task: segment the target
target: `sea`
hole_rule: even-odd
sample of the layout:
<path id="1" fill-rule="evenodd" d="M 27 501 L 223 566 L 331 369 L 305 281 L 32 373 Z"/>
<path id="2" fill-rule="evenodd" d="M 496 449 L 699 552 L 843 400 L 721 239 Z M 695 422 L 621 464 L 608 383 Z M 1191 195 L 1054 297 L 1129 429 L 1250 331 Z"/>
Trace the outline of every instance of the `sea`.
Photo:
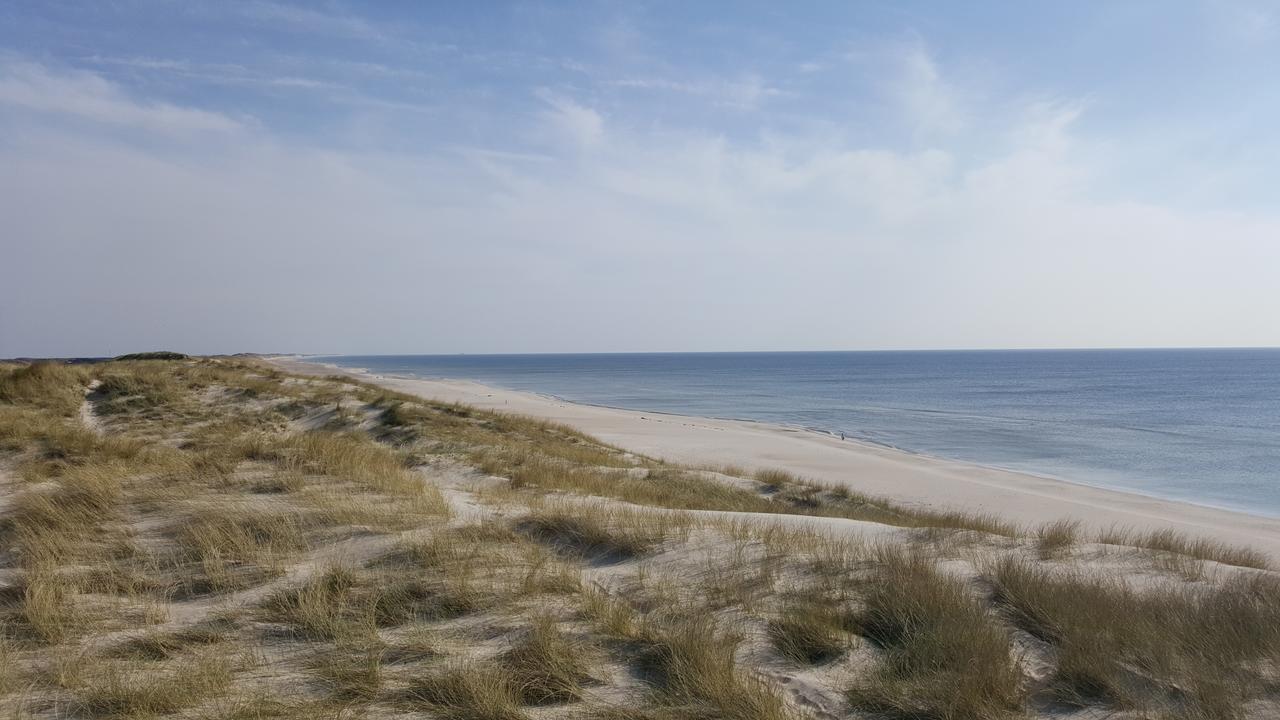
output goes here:
<path id="1" fill-rule="evenodd" d="M 749 420 L 802 427 L 922 454 L 1032 473 L 1074 482 L 1280 518 L 1280 349 L 1143 349 L 1133 350 L 933 351 L 593 354 L 332 356 L 311 359 L 386 375 L 473 380 L 503 388 L 539 393 L 575 402 L 646 411 Z"/>

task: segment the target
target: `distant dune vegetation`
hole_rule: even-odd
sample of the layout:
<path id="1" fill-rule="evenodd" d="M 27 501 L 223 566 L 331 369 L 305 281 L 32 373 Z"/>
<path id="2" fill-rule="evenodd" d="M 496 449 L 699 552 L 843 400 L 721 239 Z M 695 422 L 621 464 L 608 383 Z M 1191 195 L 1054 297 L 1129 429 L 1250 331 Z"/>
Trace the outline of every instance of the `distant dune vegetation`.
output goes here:
<path id="1" fill-rule="evenodd" d="M 1280 718 L 1280 583 L 1269 558 L 1256 551 L 1164 533 L 1113 532 L 1090 537 L 1071 521 L 1025 529 L 991 516 L 921 510 L 806 481 L 787 472 L 677 466 L 617 449 L 566 427 L 398 394 L 342 377 L 293 376 L 252 358 L 196 358 L 156 351 L 90 365 L 0 364 L 0 716 L 241 718 L 435 717 L 456 720 L 567 718 L 772 720 L 812 718 Z"/>
<path id="2" fill-rule="evenodd" d="M 187 355 L 181 353 L 169 351 L 152 351 L 150 352 L 145 352 L 126 354 L 114 359 L 118 361 L 143 360 L 183 360 L 188 359 Z"/>

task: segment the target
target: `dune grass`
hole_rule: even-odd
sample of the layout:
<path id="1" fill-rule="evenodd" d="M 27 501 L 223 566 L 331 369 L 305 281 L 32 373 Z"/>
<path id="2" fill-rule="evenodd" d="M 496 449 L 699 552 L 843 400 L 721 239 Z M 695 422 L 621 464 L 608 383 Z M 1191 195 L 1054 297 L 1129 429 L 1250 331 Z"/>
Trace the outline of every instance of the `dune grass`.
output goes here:
<path id="1" fill-rule="evenodd" d="M 513 489 L 543 492 L 560 490 L 588 496 L 613 498 L 633 504 L 679 510 L 710 510 L 831 517 L 878 522 L 905 527 L 965 530 L 1015 538 L 1021 534 L 1018 527 L 986 513 L 913 509 L 844 488 L 828 488 L 808 482 L 779 469 L 764 475 L 771 480 L 756 492 L 708 478 L 706 472 L 659 464 L 626 467 L 568 464 L 561 458 L 550 457 L 535 450 L 514 451 L 489 447 L 471 452 L 470 459 L 482 472 L 509 478 Z"/>
<path id="2" fill-rule="evenodd" d="M 180 396 L 181 392 L 178 382 L 163 365 L 149 367 L 131 364 L 129 371 L 106 374 L 92 391 L 91 398 L 96 412 L 103 415 L 112 415 L 137 411 L 148 411 L 175 400 Z"/>
<path id="3" fill-rule="evenodd" d="M 534 512 L 519 521 L 516 527 L 519 531 L 563 553 L 594 560 L 617 561 L 634 559 L 651 551 L 664 540 L 664 530 L 653 522 L 643 524 L 638 522 L 622 523 L 613 521 L 619 514 L 584 505 L 577 508 L 561 508 Z"/>
<path id="4" fill-rule="evenodd" d="M 499 660 L 522 703 L 526 705 L 543 705 L 574 702 L 581 698 L 583 681 L 590 678 L 589 649 L 579 640 L 563 632 L 554 618 L 544 614 L 533 619 L 524 636 L 509 650 L 502 654 Z"/>
<path id="5" fill-rule="evenodd" d="M 55 415 L 71 416 L 77 413 L 83 400 L 83 391 L 88 382 L 88 373 L 83 367 L 51 362 L 36 362 L 28 365 L 0 365 L 0 402 L 21 406 L 29 406 L 49 411 Z"/>
<path id="6" fill-rule="evenodd" d="M 471 587 L 464 583 L 449 584 L 445 582 L 412 578 L 384 578 L 378 584 L 371 597 L 370 604 L 374 622 L 380 627 L 394 626 L 416 619 L 435 620 L 455 618 L 476 611 L 492 600 L 492 596 Z"/>
<path id="7" fill-rule="evenodd" d="M 335 647 L 316 653 L 307 661 L 308 669 L 325 684 L 328 692 L 336 701 L 348 703 L 374 700 L 384 684 L 383 661 L 386 649 L 380 642 L 366 640 L 362 642 L 339 643 Z"/>
<path id="8" fill-rule="evenodd" d="M 772 686 L 756 674 L 738 668 L 736 650 L 741 641 L 740 636 L 724 630 L 707 617 L 649 618 L 638 626 L 634 640 L 638 645 L 641 666 L 646 670 L 656 691 L 658 702 L 687 716 L 721 717 L 739 720 L 781 720 L 795 717 Z"/>
<path id="9" fill-rule="evenodd" d="M 563 490 L 586 496 L 608 497 L 639 505 L 677 509 L 726 509 L 752 511 L 776 507 L 756 494 L 704 479 L 698 474 L 675 469 L 657 468 L 639 468 L 640 472 L 618 467 L 570 464 L 535 450 L 506 450 L 485 448 L 471 453 L 469 458 L 481 472 L 508 478 L 515 489 L 545 492 Z"/>
<path id="10" fill-rule="evenodd" d="M 1114 707 L 1186 712 L 1206 717 L 1238 717 L 1243 702 L 1266 685 L 1266 670 L 1258 664 L 1280 660 L 1280 582 L 1268 575 L 1239 576 L 1219 587 L 1207 590 L 1181 585 L 1161 585 L 1140 591 L 1115 577 L 1093 577 L 1074 572 L 1056 574 L 1023 560 L 1008 558 L 990 570 L 998 599 L 1022 629 L 1057 646 L 1057 664 L 1052 691 L 1059 699 L 1082 705 L 1101 702 Z"/>
<path id="11" fill-rule="evenodd" d="M 424 514 L 448 516 L 448 506 L 437 489 L 407 467 L 405 459 L 390 449 L 370 441 L 367 437 L 352 433 L 311 432 L 287 437 L 273 449 L 282 466 L 292 471 L 305 474 L 310 472 L 351 481 L 367 489 L 393 496 L 399 500 L 412 502 L 415 510 Z"/>
<path id="12" fill-rule="evenodd" d="M 878 553 L 876 575 L 867 588 L 864 611 L 858 619 L 859 632 L 883 651 L 874 672 L 856 682 L 847 695 L 855 707 L 889 717 L 937 720 L 975 720 L 1013 715 L 1022 705 L 1021 678 L 1010 653 L 1011 639 L 978 599 L 958 581 L 942 573 L 923 555 L 893 547 L 882 547 Z"/>
<path id="13" fill-rule="evenodd" d="M 134 635 L 104 651 L 104 655 L 115 658 L 158 661 L 171 659 L 178 657 L 191 650 L 217 644 L 227 640 L 235 629 L 236 622 L 223 618 L 213 618 L 203 622 L 181 628 L 177 630 L 157 631 L 150 630 Z"/>
<path id="14" fill-rule="evenodd" d="M 441 667 L 414 678 L 402 697 L 409 707 L 431 710 L 437 716 L 451 720 L 522 720 L 527 716 L 520 708 L 519 689 L 513 685 L 509 675 L 493 664 L 461 662 Z"/>
<path id="15" fill-rule="evenodd" d="M 1080 533 L 1080 521 L 1063 519 L 1042 525 L 1036 532 L 1037 550 L 1041 559 L 1048 559 L 1060 556 L 1069 550 L 1079 541 Z"/>
<path id="16" fill-rule="evenodd" d="M 707 614 L 682 614 L 675 608 L 648 613 L 639 612 L 623 597 L 595 590 L 582 593 L 583 614 L 614 644 L 614 652 L 624 654 L 635 663 L 639 672 L 651 689 L 650 707 L 630 711 L 619 708 L 593 709 L 600 717 L 617 718 L 634 717 L 649 718 L 700 717 L 732 718 L 736 720 L 790 720 L 801 717 L 782 698 L 774 686 L 752 670 L 738 666 L 737 651 L 743 638 L 731 629 L 723 627 Z"/>
<path id="17" fill-rule="evenodd" d="M 55 644 L 68 639 L 80 623 L 72 599 L 77 589 L 65 577 L 48 570 L 26 573 L 21 591 L 21 600 L 19 620 L 37 641 L 47 644 Z"/>
<path id="18" fill-rule="evenodd" d="M 26 482 L 0 509 L 0 534 L 15 576 L 0 598 L 7 661 L 12 652 L 57 657 L 56 671 L 36 673 L 33 693 L 48 693 L 47 681 L 72 694 L 54 703 L 59 713 L 106 717 L 167 715 L 221 695 L 234 663 L 211 664 L 215 645 L 247 642 L 227 628 L 204 622 L 155 631 L 146 628 L 173 617 L 168 605 L 198 601 L 197 596 L 249 590 L 276 579 L 314 547 L 383 528 L 386 522 L 353 526 L 353 515 L 396 504 L 397 516 L 419 527 L 448 517 L 440 491 L 408 466 L 406 457 L 364 433 L 291 432 L 288 417 L 273 410 L 291 403 L 316 404 L 309 391 L 328 397 L 336 390 L 295 381 L 250 363 L 198 360 L 154 360 L 71 367 L 45 364 L 0 367 L 0 460 Z M 262 622 L 280 623 L 302 641 L 369 640 L 383 627 L 422 616 L 428 593 L 410 583 L 337 567 L 268 594 L 257 613 Z M 74 659 L 74 644 L 117 630 L 128 633 L 100 650 L 101 663 Z M 330 664 L 330 682 L 351 676 L 333 695 L 358 695 L 354 661 L 350 652 Z M 326 492 L 345 493 L 343 504 L 316 502 Z"/>
<path id="19" fill-rule="evenodd" d="M 340 565 L 332 565 L 299 586 L 282 589 L 268 596 L 262 604 L 261 609 L 263 619 L 287 624 L 299 635 L 306 638 L 325 640 L 344 638 L 367 638 L 372 634 L 374 625 L 370 607 L 361 607 L 353 601 L 353 591 L 359 581 L 356 570 Z"/>
<path id="20" fill-rule="evenodd" d="M 1235 566 L 1259 569 L 1272 569 L 1272 560 L 1267 554 L 1252 548 L 1233 545 L 1202 537 L 1194 537 L 1169 529 L 1163 529 L 1144 532 L 1125 528 L 1112 528 L 1099 534 L 1095 540 L 1100 543 L 1129 547 L 1135 547 Z"/>
<path id="21" fill-rule="evenodd" d="M 851 645 L 849 631 L 856 629 L 856 618 L 848 609 L 816 595 L 792 596 L 782 605 L 777 614 L 768 624 L 768 635 L 775 648 L 785 657 L 798 664 L 807 665 L 824 663 L 839 658 Z"/>
<path id="22" fill-rule="evenodd" d="M 217 653 L 182 661 L 159 673 L 149 664 L 140 666 L 126 663 L 115 663 L 91 669 L 74 692 L 77 707 L 83 714 L 104 717 L 146 717 L 171 714 L 192 706 L 229 687 L 233 677 L 233 667 L 229 658 Z"/>
<path id="23" fill-rule="evenodd" d="M 12 539 L 18 551 L 20 564 L 26 568 L 53 567 L 68 564 L 77 559 L 101 558 L 108 547 L 104 542 L 103 525 L 118 518 L 121 496 L 120 471 L 117 467 L 86 466 L 77 468 L 53 486 L 24 493 L 17 498 L 3 534 Z"/>
<path id="24" fill-rule="evenodd" d="M 306 548 L 305 516 L 296 511 L 268 511 L 247 507 L 223 506 L 203 506 L 182 519 L 174 529 L 177 543 L 184 550 L 186 561 L 198 569 L 187 582 L 189 591 L 196 594 L 203 592 L 221 592 L 255 585 L 284 573 L 284 560 Z"/>
<path id="25" fill-rule="evenodd" d="M 626 639 L 635 637 L 642 617 L 630 604 L 599 588 L 587 588 L 580 597 L 584 617 L 592 621 L 607 637 Z"/>

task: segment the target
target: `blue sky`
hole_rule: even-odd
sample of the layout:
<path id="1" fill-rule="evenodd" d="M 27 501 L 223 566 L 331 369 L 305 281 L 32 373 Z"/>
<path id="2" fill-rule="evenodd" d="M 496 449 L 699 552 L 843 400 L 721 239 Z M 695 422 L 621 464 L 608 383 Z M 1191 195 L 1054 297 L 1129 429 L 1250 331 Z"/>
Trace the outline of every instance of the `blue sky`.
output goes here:
<path id="1" fill-rule="evenodd" d="M 422 3 L 120 2 L 106 3 L 0 2 L 0 213 L 4 222 L 0 355 L 106 354 L 160 346 L 199 352 L 466 352 L 1253 345 L 1280 345 L 1280 215 L 1274 188 L 1280 187 L 1280 9 L 1261 2 L 947 3 Z"/>

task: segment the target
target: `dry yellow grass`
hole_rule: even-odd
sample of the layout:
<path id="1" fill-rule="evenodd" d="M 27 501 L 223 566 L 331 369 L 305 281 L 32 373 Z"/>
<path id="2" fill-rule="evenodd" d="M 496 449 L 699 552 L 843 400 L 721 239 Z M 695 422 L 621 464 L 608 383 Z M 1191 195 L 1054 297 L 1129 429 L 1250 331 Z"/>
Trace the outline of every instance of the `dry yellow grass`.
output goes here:
<path id="1" fill-rule="evenodd" d="M 1080 521 L 1067 520 L 1063 519 L 1041 526 L 1037 531 L 1037 548 L 1041 559 L 1047 559 L 1059 556 L 1068 550 L 1078 542 L 1080 531 Z"/>
<path id="2" fill-rule="evenodd" d="M 914 552 L 884 546 L 878 554 L 876 574 L 865 598 L 865 609 L 858 621 L 861 633 L 884 651 L 875 672 L 855 682 L 848 695 L 856 707 L 890 717 L 941 720 L 978 720 L 1015 714 L 1023 704 L 1022 680 L 1010 654 L 1011 638 L 977 599 L 960 583 L 937 569 L 930 559 Z"/>
<path id="3" fill-rule="evenodd" d="M 149 664 L 142 665 L 120 662 L 113 662 L 100 667 L 91 668 L 73 691 L 75 697 L 74 706 L 81 713 L 92 716 L 111 717 L 146 717 L 171 714 L 194 705 L 230 686 L 233 678 L 233 666 L 230 658 L 217 654 L 177 661 L 159 673 Z"/>
<path id="4" fill-rule="evenodd" d="M 1272 567 L 1271 559 L 1264 553 L 1252 548 L 1236 546 L 1203 538 L 1196 538 L 1171 530 L 1160 530 L 1141 532 L 1123 528 L 1113 528 L 1100 534 L 1096 539 L 1099 543 L 1141 548 L 1230 565 L 1264 570 Z"/>
<path id="5" fill-rule="evenodd" d="M 451 720 L 521 720 L 527 716 L 520 708 L 519 693 L 508 675 L 492 664 L 460 662 L 436 669 L 414 679 L 402 698 L 410 708 L 427 709 L 439 716 Z"/>
<path id="6" fill-rule="evenodd" d="M 355 570 L 341 566 L 330 566 L 299 586 L 282 589 L 269 596 L 261 606 L 264 619 L 286 624 L 301 637 L 327 640 L 369 638 L 374 632 L 372 608 L 354 601 L 353 591 L 359 581 Z"/>
<path id="7" fill-rule="evenodd" d="M 582 694 L 582 683 L 590 678 L 590 651 L 581 641 L 565 633 L 553 617 L 544 614 L 533 618 L 524 636 L 509 650 L 502 655 L 499 660 L 522 702 L 528 705 L 543 705 L 578 701 Z"/>
<path id="8" fill-rule="evenodd" d="M 27 365 L 0 366 L 0 402 L 18 406 L 30 406 L 50 411 L 56 415 L 71 416 L 78 412 L 82 400 L 83 388 L 88 384 L 88 373 L 81 367 L 49 362 L 38 362 Z"/>
<path id="9" fill-rule="evenodd" d="M 373 700 L 382 688 L 384 679 L 383 662 L 385 647 L 379 642 L 366 640 L 362 642 L 339 643 L 336 647 L 319 652 L 308 660 L 308 667 L 314 675 L 321 679 L 334 699 L 340 702 L 349 703 Z"/>
<path id="10" fill-rule="evenodd" d="M 735 657 L 741 636 L 722 630 L 706 617 L 677 618 L 651 620 L 639 626 L 634 640 L 639 643 L 640 661 L 653 678 L 661 705 L 679 709 L 679 713 L 694 716 L 721 717 L 745 720 L 782 720 L 795 717 L 773 686 L 755 673 L 739 668 Z"/>
<path id="11" fill-rule="evenodd" d="M 611 521 L 610 513 L 585 505 L 577 508 L 533 512 L 518 523 L 520 531 L 541 542 L 546 543 L 560 552 L 597 561 L 619 561 L 637 558 L 652 550 L 664 540 L 663 528 L 636 524 L 622 525 Z"/>
<path id="12" fill-rule="evenodd" d="M 49 570 L 26 573 L 21 591 L 21 607 L 19 619 L 36 640 L 48 644 L 55 644 L 68 638 L 77 626 L 77 615 L 71 601 L 76 589 L 62 577 Z"/>
<path id="13" fill-rule="evenodd" d="M 794 662 L 802 664 L 819 664 L 836 659 L 851 646 L 850 631 L 857 629 L 856 619 L 850 610 L 815 593 L 805 596 L 791 596 L 781 607 L 776 616 L 769 621 L 768 634 L 776 649 L 784 656 Z"/>
<path id="14" fill-rule="evenodd" d="M 206 505 L 180 519 L 174 530 L 175 539 L 184 552 L 183 560 L 195 567 L 187 582 L 187 592 L 194 594 L 223 591 L 253 586 L 284 572 L 286 559 L 304 549 L 307 544 L 305 533 L 306 517 L 296 511 L 266 511 L 250 507 L 224 506 Z"/>
<path id="15" fill-rule="evenodd" d="M 1113 707 L 1165 712 L 1181 708 L 1194 717 L 1240 717 L 1243 704 L 1270 683 L 1267 663 L 1280 662 L 1280 582 L 1270 575 L 1242 575 L 1214 589 L 1168 583 L 1140 590 L 1115 577 L 1093 577 L 1076 572 L 1054 573 L 1024 561 L 1006 558 L 991 569 L 997 597 L 1022 629 L 1057 646 L 1058 660 L 1052 690 L 1059 698 L 1081 705 L 1100 703 Z"/>

